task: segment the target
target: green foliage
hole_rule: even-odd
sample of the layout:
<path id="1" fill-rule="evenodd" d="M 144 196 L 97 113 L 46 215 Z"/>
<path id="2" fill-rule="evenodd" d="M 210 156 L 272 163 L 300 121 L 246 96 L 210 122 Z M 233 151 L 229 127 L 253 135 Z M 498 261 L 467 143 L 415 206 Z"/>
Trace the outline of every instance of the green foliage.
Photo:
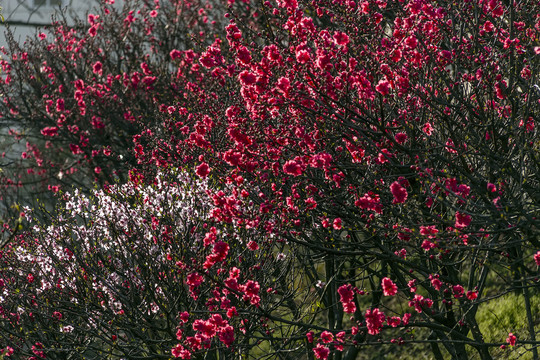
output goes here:
<path id="1" fill-rule="evenodd" d="M 499 349 L 492 354 L 497 358 L 518 359 L 532 359 L 532 353 L 528 351 L 528 346 L 519 345 L 519 340 L 529 338 L 527 327 L 525 302 L 523 296 L 511 293 L 480 305 L 477 318 L 481 331 L 484 335 L 486 342 L 500 342 L 505 340 L 509 332 L 514 333 L 518 339 L 518 344 L 515 348 Z M 530 291 L 531 309 L 536 326 L 540 320 L 540 300 L 535 290 Z"/>

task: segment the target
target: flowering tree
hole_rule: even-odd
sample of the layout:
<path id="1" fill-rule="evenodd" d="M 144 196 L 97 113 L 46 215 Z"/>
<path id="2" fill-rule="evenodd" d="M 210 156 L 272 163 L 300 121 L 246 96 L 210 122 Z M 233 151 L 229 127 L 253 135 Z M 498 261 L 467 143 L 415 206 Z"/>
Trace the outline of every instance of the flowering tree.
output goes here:
<path id="1" fill-rule="evenodd" d="M 211 202 L 206 181 L 191 180 L 187 173 L 171 171 L 166 175 L 158 174 L 153 185 L 145 186 L 133 182 L 96 191 L 90 198 L 78 192 L 62 194 L 64 208 L 46 225 L 34 221 L 30 210 L 24 213 L 25 219 L 34 225 L 32 231 L 18 237 L 3 255 L 1 282 L 3 293 L 1 308 L 2 328 L 3 353 L 38 358 L 64 358 L 66 353 L 84 358 L 169 358 L 171 353 L 184 356 L 199 348 L 210 349 L 214 336 L 221 345 L 215 351 L 225 355 L 248 350 L 257 345 L 244 342 L 232 346 L 238 333 L 253 334 L 260 313 L 250 314 L 249 309 L 258 307 L 263 295 L 258 284 L 268 271 L 278 283 L 287 276 L 280 267 L 275 267 L 272 251 L 255 232 L 211 228 L 207 223 Z M 190 352 L 176 346 L 179 339 L 191 343 Z M 253 250 L 264 249 L 268 256 L 263 260 L 254 255 Z M 275 287 L 280 290 L 288 282 L 283 281 Z M 242 240 L 248 237 L 253 240 L 246 244 Z M 229 261 L 228 256 L 235 256 L 236 262 Z M 283 256 L 278 261 L 287 264 Z"/>
<path id="2" fill-rule="evenodd" d="M 128 98 L 122 87 L 133 87 L 133 69 L 113 65 L 123 57 L 110 56 L 92 64 L 93 78 L 123 83 L 117 90 L 109 84 L 108 97 L 140 115 L 130 119 L 130 141 L 117 143 L 122 162 L 110 164 L 111 173 L 126 159 L 133 168 L 128 177 L 129 187 L 159 186 L 155 176 L 159 171 L 169 177 L 173 168 L 184 168 L 186 184 L 193 176 L 206 181 L 189 226 L 171 226 L 186 216 L 154 209 L 145 213 L 145 203 L 123 197 L 119 187 L 106 187 L 108 193 L 137 210 L 130 217 L 140 227 L 86 233 L 89 242 L 111 241 L 108 276 L 114 273 L 132 282 L 142 273 L 147 274 L 136 299 L 111 280 L 103 286 L 116 290 L 78 290 L 78 315 L 84 305 L 102 301 L 99 316 L 108 319 L 110 329 L 81 331 L 93 323 L 81 315 L 69 334 L 85 334 L 89 351 L 106 351 L 110 356 L 202 358 L 206 356 L 290 357 L 360 359 L 364 348 L 398 354 L 400 345 L 424 344 L 436 359 L 502 356 L 505 346 L 518 347 L 537 360 L 535 299 L 540 258 L 537 126 L 540 94 L 538 82 L 540 18 L 537 4 L 529 0 L 510 4 L 496 0 L 472 2 L 421 1 L 303 2 L 293 0 L 230 5 L 227 14 L 213 13 L 211 19 L 229 21 L 220 34 L 184 46 L 142 42 L 134 51 L 147 55 L 137 85 L 143 86 L 137 99 Z M 104 279 L 104 263 L 70 233 L 63 232 L 33 243 L 35 233 L 22 234 L 4 258 L 6 272 L 20 275 L 3 281 L 16 290 L 28 283 L 28 270 L 19 270 L 38 262 L 35 257 L 23 262 L 14 257 L 25 249 L 36 257 L 57 242 L 77 259 L 90 259 L 96 264 L 83 271 Z M 488 329 L 479 321 L 482 309 L 497 302 L 509 292 L 523 298 L 523 322 L 510 328 Z M 24 329 L 11 347 L 48 356 L 69 345 L 58 339 L 31 340 L 42 344 L 22 344 Z M 89 38 L 114 44 L 117 33 L 106 26 L 110 11 L 90 19 Z M 28 298 L 49 306 L 40 325 L 49 330 L 56 289 L 48 299 L 38 284 L 28 287 Z M 145 8 L 152 21 L 168 23 L 179 7 Z M 126 249 L 154 248 L 160 255 L 154 262 Z M 144 325 L 122 317 L 124 307 L 144 320 Z M 158 287 L 179 294 L 176 301 L 154 289 Z M 126 9 L 124 22 L 136 24 L 135 15 Z M 59 264 L 63 259 L 49 251 L 50 264 Z M 133 349 L 128 346 L 142 331 L 145 335 Z M 155 226 L 148 236 L 142 219 Z M 206 10 L 181 2 L 191 10 Z M 115 256 L 126 261 L 114 266 Z M 115 333 L 115 340 L 99 340 Z M 102 112 L 109 112 L 107 97 Z"/>

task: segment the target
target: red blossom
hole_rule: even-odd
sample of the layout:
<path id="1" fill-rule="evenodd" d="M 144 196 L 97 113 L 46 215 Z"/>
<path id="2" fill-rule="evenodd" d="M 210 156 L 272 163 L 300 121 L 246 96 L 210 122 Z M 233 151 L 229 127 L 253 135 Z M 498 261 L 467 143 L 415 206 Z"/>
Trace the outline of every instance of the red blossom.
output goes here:
<path id="1" fill-rule="evenodd" d="M 470 225 L 471 221 L 471 216 L 463 213 L 458 212 L 457 211 L 455 216 L 456 218 L 455 223 L 455 227 L 458 229 L 462 229 Z"/>
<path id="2" fill-rule="evenodd" d="M 431 283 L 434 289 L 438 291 L 440 290 L 442 286 L 442 281 L 437 277 L 439 276 L 434 276 L 430 275 Z"/>
<path id="3" fill-rule="evenodd" d="M 327 359 L 330 353 L 330 351 L 328 347 L 324 346 L 321 344 L 317 344 L 317 345 L 313 350 L 314 353 L 316 358 L 319 359 Z"/>
<path id="4" fill-rule="evenodd" d="M 202 163 L 196 167 L 196 173 L 199 177 L 204 178 L 205 178 L 209 175 L 210 171 L 210 168 L 207 163 Z"/>
<path id="5" fill-rule="evenodd" d="M 406 133 L 400 132 L 395 135 L 395 140 L 400 144 L 404 144 L 407 140 L 408 137 Z"/>
<path id="6" fill-rule="evenodd" d="M 173 348 L 171 349 L 171 353 L 173 357 L 183 359 L 191 359 L 191 353 L 180 344 L 178 344 Z"/>
<path id="7" fill-rule="evenodd" d="M 537 266 L 540 266 L 540 251 L 536 252 L 538 253 L 535 253 L 533 257 L 534 257 L 534 260 Z"/>
<path id="8" fill-rule="evenodd" d="M 93 68 L 93 73 L 98 75 L 102 75 L 103 71 L 103 66 L 101 62 L 99 61 L 98 61 L 94 63 Z"/>
<path id="9" fill-rule="evenodd" d="M 247 86 L 255 84 L 255 83 L 257 79 L 256 75 L 246 70 L 244 70 L 238 76 L 240 81 L 243 85 Z"/>
<path id="10" fill-rule="evenodd" d="M 401 321 L 401 318 L 396 316 L 394 317 L 388 317 L 387 320 L 388 325 L 392 327 L 396 327 L 400 325 Z"/>
<path id="11" fill-rule="evenodd" d="M 395 204 L 399 203 L 403 203 L 407 200 L 408 194 L 407 190 L 397 181 L 391 184 L 390 189 L 394 197 L 393 203 Z"/>
<path id="12" fill-rule="evenodd" d="M 289 160 L 283 165 L 283 169 L 284 173 L 289 175 L 298 176 L 302 175 L 303 171 L 302 165 L 296 161 L 294 160 Z"/>
<path id="13" fill-rule="evenodd" d="M 368 331 L 369 335 L 375 335 L 379 334 L 385 320 L 385 314 L 376 308 L 372 310 L 370 309 L 366 310 L 365 316 L 366 324 Z"/>
<path id="14" fill-rule="evenodd" d="M 235 338 L 234 337 L 234 329 L 231 325 L 227 325 L 225 326 L 220 328 L 218 334 L 218 336 L 221 342 L 222 342 L 227 346 L 225 347 L 230 347 L 233 343 Z"/>
<path id="15" fill-rule="evenodd" d="M 337 45 L 344 46 L 348 44 L 350 40 L 349 41 L 349 37 L 346 33 L 340 32 L 336 32 L 334 35 L 334 39 Z"/>
<path id="16" fill-rule="evenodd" d="M 327 344 L 332 342 L 334 339 L 333 335 L 331 332 L 327 331 L 323 331 L 320 336 L 320 338 L 322 341 L 322 342 Z"/>
<path id="17" fill-rule="evenodd" d="M 381 284 L 383 290 L 383 294 L 386 296 L 393 296 L 397 294 L 398 288 L 395 284 L 390 278 L 386 277 L 382 279 Z"/>
<path id="18" fill-rule="evenodd" d="M 41 130 L 41 134 L 44 136 L 52 137 L 57 135 L 58 133 L 58 127 L 46 127 Z"/>
<path id="19" fill-rule="evenodd" d="M 389 94 L 390 88 L 390 83 L 385 79 L 381 79 L 378 84 L 377 84 L 375 89 L 382 95 L 385 96 Z"/>
<path id="20" fill-rule="evenodd" d="M 517 338 L 513 333 L 509 333 L 507 338 L 506 341 L 511 347 L 515 346 L 517 339 Z"/>
<path id="21" fill-rule="evenodd" d="M 348 313 L 354 313 L 356 310 L 356 306 L 354 302 L 354 298 L 355 294 L 353 285 L 348 284 L 347 285 L 343 285 L 339 287 L 337 291 L 340 296 L 340 301 L 342 304 L 345 312 Z"/>
<path id="22" fill-rule="evenodd" d="M 452 291 L 455 298 L 460 298 L 462 297 L 464 293 L 464 287 L 458 284 L 452 286 Z"/>

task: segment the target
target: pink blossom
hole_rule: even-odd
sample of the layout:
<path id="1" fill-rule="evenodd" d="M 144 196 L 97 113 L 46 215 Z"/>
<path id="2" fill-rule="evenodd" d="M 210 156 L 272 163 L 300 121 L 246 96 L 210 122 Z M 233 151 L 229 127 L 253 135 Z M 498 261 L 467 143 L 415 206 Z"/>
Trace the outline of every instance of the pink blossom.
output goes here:
<path id="1" fill-rule="evenodd" d="M 233 344 L 234 340 L 234 329 L 233 327 L 229 325 L 224 325 L 226 326 L 221 327 L 218 332 L 218 336 L 221 342 L 222 342 L 228 347 Z"/>
<path id="2" fill-rule="evenodd" d="M 320 153 L 313 156 L 310 161 L 310 165 L 315 168 L 323 168 L 325 169 L 329 167 L 332 161 L 332 157 L 330 154 L 326 153 Z"/>
<path id="3" fill-rule="evenodd" d="M 507 337 L 506 341 L 509 345 L 513 347 L 516 344 L 517 338 L 513 333 L 509 333 L 508 337 Z"/>
<path id="4" fill-rule="evenodd" d="M 252 250 L 253 251 L 257 250 L 259 249 L 259 245 L 254 241 L 249 241 L 247 245 L 248 249 Z"/>
<path id="5" fill-rule="evenodd" d="M 46 127 L 41 130 L 41 133 L 43 136 L 47 136 L 52 137 L 57 135 L 58 131 L 58 127 Z"/>
<path id="6" fill-rule="evenodd" d="M 434 289 L 438 291 L 440 290 L 442 286 L 442 281 L 437 277 L 433 277 L 435 276 L 430 275 L 431 281 L 431 283 Z"/>
<path id="7" fill-rule="evenodd" d="M 333 224 L 333 228 L 336 230 L 340 230 L 342 227 L 342 222 L 341 218 L 336 218 L 335 220 L 334 218 Z"/>
<path id="8" fill-rule="evenodd" d="M 182 52 L 176 49 L 174 49 L 170 51 L 169 55 L 173 61 L 174 60 L 180 58 L 182 54 Z"/>
<path id="9" fill-rule="evenodd" d="M 408 325 L 409 322 L 412 315 L 409 313 L 405 313 L 402 318 L 402 321 L 403 325 Z"/>
<path id="10" fill-rule="evenodd" d="M 429 123 L 429 122 L 425 124 L 423 128 L 423 131 L 426 135 L 431 136 L 433 134 L 434 130 L 434 129 L 431 123 Z"/>
<path id="11" fill-rule="evenodd" d="M 418 313 L 422 313 L 425 308 L 430 308 L 434 305 L 432 300 L 428 298 L 424 298 L 424 297 L 418 294 L 416 294 L 414 298 L 408 302 L 409 307 L 414 307 L 415 309 Z"/>
<path id="12" fill-rule="evenodd" d="M 286 94 L 289 91 L 290 87 L 290 80 L 286 77 L 280 77 L 277 82 L 277 88 L 281 90 L 282 92 Z"/>
<path id="13" fill-rule="evenodd" d="M 286 8 L 290 10 L 295 10 L 298 8 L 298 4 L 297 0 L 278 0 L 278 6 L 281 8 Z"/>
<path id="14" fill-rule="evenodd" d="M 186 359 L 191 359 L 191 353 L 187 350 L 180 344 L 178 344 L 173 348 L 171 349 L 171 353 L 173 357 L 177 358 Z"/>
<path id="15" fill-rule="evenodd" d="M 436 234 L 439 232 L 435 225 L 432 225 L 428 226 L 420 226 L 420 234 L 423 235 L 427 235 L 431 237 L 431 236 Z"/>

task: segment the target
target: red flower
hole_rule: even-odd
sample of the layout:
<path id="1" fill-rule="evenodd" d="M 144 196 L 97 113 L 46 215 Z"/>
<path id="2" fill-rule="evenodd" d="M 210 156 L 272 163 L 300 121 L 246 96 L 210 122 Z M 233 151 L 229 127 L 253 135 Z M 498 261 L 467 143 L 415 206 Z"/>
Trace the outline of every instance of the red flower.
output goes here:
<path id="1" fill-rule="evenodd" d="M 405 39 L 405 45 L 411 49 L 415 49 L 417 46 L 418 42 L 415 36 L 413 35 L 411 35 Z"/>
<path id="2" fill-rule="evenodd" d="M 401 321 L 401 319 L 399 317 L 395 316 L 396 317 L 391 317 L 387 318 L 387 323 L 392 327 L 396 327 L 400 325 Z"/>
<path id="3" fill-rule="evenodd" d="M 375 89 L 382 95 L 384 96 L 388 95 L 390 88 L 390 83 L 384 79 L 381 79 L 378 84 L 377 84 Z"/>
<path id="4" fill-rule="evenodd" d="M 320 344 L 317 344 L 317 347 L 313 349 L 314 354 L 317 359 L 327 359 L 329 355 L 330 351 L 327 347 Z"/>
<path id="5" fill-rule="evenodd" d="M 256 82 L 257 78 L 254 74 L 246 70 L 244 70 L 238 76 L 241 83 L 246 86 L 252 85 Z"/>
<path id="6" fill-rule="evenodd" d="M 349 36 L 346 34 L 342 32 L 336 32 L 334 36 L 334 39 L 337 44 L 343 46 L 348 44 L 349 42 Z"/>
<path id="7" fill-rule="evenodd" d="M 302 174 L 303 170 L 301 164 L 293 160 L 288 160 L 283 166 L 283 170 L 286 174 L 295 176 L 299 176 Z"/>
<path id="8" fill-rule="evenodd" d="M 98 61 L 93 65 L 93 73 L 98 75 L 102 75 L 103 69 L 102 63 Z"/>
<path id="9" fill-rule="evenodd" d="M 347 285 L 343 285 L 339 287 L 337 291 L 340 296 L 340 300 L 346 313 L 354 313 L 356 310 L 356 306 L 353 300 L 354 300 L 354 289 L 352 285 L 348 284 Z"/>
<path id="10" fill-rule="evenodd" d="M 393 296 L 397 294 L 398 288 L 395 284 L 390 278 L 386 277 L 382 279 L 381 285 L 383 289 L 383 294 L 386 296 Z"/>
<path id="11" fill-rule="evenodd" d="M 52 137 L 58 134 L 58 128 L 56 127 L 46 127 L 41 130 L 41 134 L 44 136 L 48 136 Z"/>
<path id="12" fill-rule="evenodd" d="M 205 178 L 209 175 L 210 171 L 210 166 L 209 168 L 208 164 L 203 162 L 196 168 L 196 174 L 200 177 Z"/>
<path id="13" fill-rule="evenodd" d="M 169 54 L 172 60 L 176 59 L 181 57 L 182 54 L 181 51 L 177 50 L 178 49 L 175 49 L 171 50 Z"/>
<path id="14" fill-rule="evenodd" d="M 323 331 L 325 332 L 322 332 L 320 337 L 323 342 L 327 344 L 333 341 L 333 335 L 332 333 L 328 331 Z"/>
<path id="15" fill-rule="evenodd" d="M 171 354 L 176 358 L 187 359 L 191 359 L 191 354 L 188 350 L 184 349 L 184 348 L 181 344 L 177 344 L 174 348 L 171 349 Z"/>
<path id="16" fill-rule="evenodd" d="M 390 189 L 394 197 L 393 203 L 395 204 L 399 203 L 403 203 L 407 200 L 408 194 L 406 189 L 397 181 L 393 183 L 392 183 L 390 187 Z"/>
<path id="17" fill-rule="evenodd" d="M 442 281 L 437 277 L 432 277 L 434 276 L 430 275 L 431 281 L 432 286 L 438 291 L 440 290 L 442 285 Z"/>
<path id="18" fill-rule="evenodd" d="M 538 251 L 534 256 L 534 260 L 537 266 L 540 266 L 540 251 Z"/>
<path id="19" fill-rule="evenodd" d="M 408 137 L 406 133 L 400 132 L 395 135 L 395 140 L 400 144 L 404 144 Z"/>
<path id="20" fill-rule="evenodd" d="M 459 298 L 463 296 L 464 292 L 464 287 L 458 284 L 459 285 L 454 285 L 452 288 L 453 293 L 455 298 Z"/>
<path id="21" fill-rule="evenodd" d="M 433 126 L 429 123 L 426 123 L 423 128 L 423 132 L 427 135 L 430 136 L 432 135 L 434 130 Z"/>
<path id="22" fill-rule="evenodd" d="M 370 310 L 371 309 L 366 310 L 365 316 L 367 328 L 368 328 L 368 333 L 371 335 L 375 335 L 379 333 L 382 327 L 385 320 L 385 316 L 383 312 L 381 312 L 378 308 L 374 308 L 376 309 Z"/>
<path id="23" fill-rule="evenodd" d="M 409 301 L 408 304 L 410 307 L 414 307 L 415 309 L 418 313 L 422 313 L 423 309 L 427 308 L 431 308 L 433 306 L 433 302 L 432 300 L 428 298 L 424 298 L 424 297 L 418 294 L 416 294 L 413 300 Z"/>
<path id="24" fill-rule="evenodd" d="M 467 227 L 471 222 L 471 216 L 469 215 L 458 212 L 456 212 L 456 216 L 455 227 L 459 229 L 461 229 Z"/>
<path id="25" fill-rule="evenodd" d="M 228 348 L 234 341 L 234 329 L 231 325 L 227 325 L 219 329 L 219 338 Z"/>
<path id="26" fill-rule="evenodd" d="M 310 59 L 310 56 L 308 51 L 304 50 L 300 50 L 296 52 L 296 58 L 298 62 L 298 63 L 303 64 L 307 63 Z"/>
<path id="27" fill-rule="evenodd" d="M 517 338 L 513 333 L 509 333 L 508 338 L 507 337 L 506 341 L 510 346 L 515 346 L 517 339 Z"/>
<path id="28" fill-rule="evenodd" d="M 247 245 L 248 249 L 252 250 L 253 251 L 258 250 L 259 248 L 259 247 L 257 243 L 253 241 L 249 241 Z"/>

